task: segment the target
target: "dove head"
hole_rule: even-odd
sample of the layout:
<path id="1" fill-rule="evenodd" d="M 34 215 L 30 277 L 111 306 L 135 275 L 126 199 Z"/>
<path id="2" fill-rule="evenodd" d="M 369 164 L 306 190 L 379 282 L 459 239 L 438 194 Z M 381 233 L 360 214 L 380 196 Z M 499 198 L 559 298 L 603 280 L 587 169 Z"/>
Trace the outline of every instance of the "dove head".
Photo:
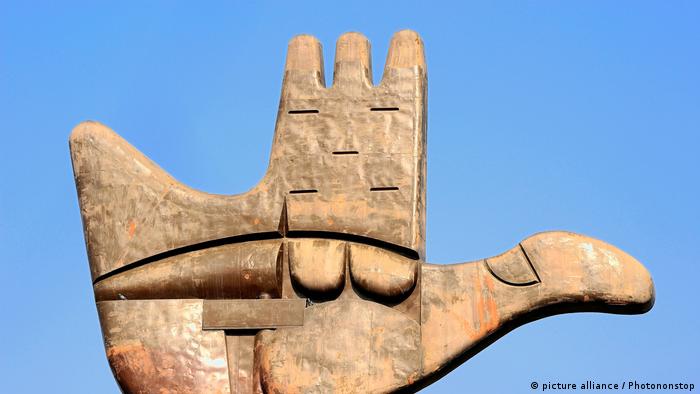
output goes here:
<path id="1" fill-rule="evenodd" d="M 543 305 L 557 305 L 570 308 L 570 311 L 596 311 L 612 313 L 633 314 L 647 312 L 653 305 L 655 297 L 653 282 L 649 273 L 644 266 L 631 256 L 617 248 L 602 241 L 572 233 L 560 232 L 549 232 L 531 237 L 521 243 L 521 248 L 531 263 L 534 271 L 538 272 L 538 280 L 541 284 L 540 296 L 543 297 Z"/>
<path id="2" fill-rule="evenodd" d="M 269 167 L 261 181 L 249 191 L 233 195 L 210 194 L 184 186 L 102 123 L 82 122 L 71 134 L 70 147 L 94 289 L 107 356 L 118 383 L 124 392 L 217 392 L 221 393 L 298 392 L 385 392 L 417 390 L 513 327 L 549 314 L 591 310 L 624 313 L 642 313 L 653 304 L 653 286 L 646 270 L 634 259 L 603 242 L 569 233 L 542 233 L 499 256 L 467 264 L 437 265 L 425 264 L 426 138 L 426 67 L 422 41 L 415 32 L 403 30 L 392 37 L 380 84 L 373 84 L 369 41 L 359 33 L 346 33 L 337 40 L 332 85 L 326 88 L 321 45 L 315 37 L 300 34 L 289 42 Z"/>
<path id="3" fill-rule="evenodd" d="M 600 312 L 626 314 L 646 313 L 653 305 L 655 297 L 653 282 L 649 273 L 637 260 L 615 247 L 599 240 L 568 232 L 546 232 L 531 236 L 501 255 L 469 263 L 450 265 L 423 265 L 422 338 L 424 364 L 423 373 L 427 381 L 433 381 L 459 365 L 514 328 L 532 321 L 557 314 L 579 312 Z"/>

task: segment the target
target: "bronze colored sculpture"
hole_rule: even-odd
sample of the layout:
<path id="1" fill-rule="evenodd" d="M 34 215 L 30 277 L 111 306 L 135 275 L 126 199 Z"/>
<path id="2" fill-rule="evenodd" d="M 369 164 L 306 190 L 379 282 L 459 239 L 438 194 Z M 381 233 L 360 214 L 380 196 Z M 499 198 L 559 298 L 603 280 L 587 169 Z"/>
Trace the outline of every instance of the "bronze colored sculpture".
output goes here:
<path id="1" fill-rule="evenodd" d="M 536 234 L 499 256 L 457 265 L 425 264 L 426 96 L 426 69 L 421 39 L 412 31 L 400 31 L 392 39 L 381 84 L 372 86 L 369 42 L 359 33 L 347 33 L 337 41 L 333 86 L 325 88 L 320 42 L 310 36 L 296 36 L 289 44 L 282 93 L 268 172 L 259 184 L 246 193 L 229 196 L 208 194 L 183 186 L 105 126 L 89 121 L 77 126 L 69 139 L 95 294 L 108 359 L 120 388 L 127 393 L 264 393 L 379 392 L 415 391 L 439 378 L 513 328 L 533 320 L 558 313 L 585 311 L 643 313 L 653 306 L 654 288 L 650 275 L 640 263 L 612 245 L 566 231 Z"/>

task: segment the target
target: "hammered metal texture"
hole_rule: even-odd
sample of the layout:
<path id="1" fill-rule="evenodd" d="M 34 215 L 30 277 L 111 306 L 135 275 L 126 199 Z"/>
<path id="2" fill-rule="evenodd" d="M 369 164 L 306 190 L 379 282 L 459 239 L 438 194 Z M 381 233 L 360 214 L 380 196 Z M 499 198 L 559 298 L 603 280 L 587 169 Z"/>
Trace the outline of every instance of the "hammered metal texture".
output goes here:
<path id="1" fill-rule="evenodd" d="M 359 33 L 345 33 L 337 42 L 332 86 L 326 88 L 321 47 L 317 39 L 303 34 L 290 40 L 269 168 L 262 181 L 248 192 L 232 196 L 203 193 L 181 184 L 103 124 L 83 122 L 71 134 L 70 147 L 91 273 L 107 357 L 119 387 L 126 393 L 372 393 L 416 391 L 433 382 L 517 326 L 552 314 L 587 311 L 640 314 L 652 308 L 655 295 L 651 276 L 638 261 L 613 246 L 585 236 L 564 232 L 539 233 L 500 255 L 461 265 L 425 264 L 426 174 L 426 107 L 427 75 L 422 41 L 414 31 L 400 31 L 392 38 L 381 82 L 373 86 L 369 42 Z"/>

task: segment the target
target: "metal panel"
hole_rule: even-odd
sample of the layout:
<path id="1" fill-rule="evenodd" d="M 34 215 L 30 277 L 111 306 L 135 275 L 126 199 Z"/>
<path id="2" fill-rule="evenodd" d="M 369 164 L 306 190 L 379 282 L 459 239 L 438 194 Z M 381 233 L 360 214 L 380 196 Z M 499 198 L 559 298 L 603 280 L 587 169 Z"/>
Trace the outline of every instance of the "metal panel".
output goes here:
<path id="1" fill-rule="evenodd" d="M 254 329 L 273 328 L 287 326 L 302 326 L 304 321 L 304 310 L 306 303 L 306 299 L 259 299 L 257 300 L 205 300 L 202 322 L 202 326 L 204 330 Z"/>
<path id="2" fill-rule="evenodd" d="M 180 254 L 122 272 L 95 283 L 95 296 L 98 301 L 125 299 L 169 299 L 173 298 L 222 299 L 240 298 L 249 299 L 264 297 L 277 297 L 281 296 L 282 276 L 282 253 L 280 240 L 260 240 L 226 245 Z"/>
<path id="3" fill-rule="evenodd" d="M 255 385 L 253 368 L 254 358 L 254 347 L 255 335 L 250 331 L 237 331 L 230 334 L 226 335 L 226 350 L 228 362 L 230 384 L 232 393 L 247 393 L 252 391 Z"/>
<path id="4" fill-rule="evenodd" d="M 229 394 L 229 373 L 227 364 L 225 334 L 220 331 L 203 331 L 199 328 L 202 316 L 202 300 L 131 300 L 127 301 L 108 301 L 98 302 L 97 306 L 100 317 L 107 357 L 120 388 L 126 393 L 214 393 Z"/>

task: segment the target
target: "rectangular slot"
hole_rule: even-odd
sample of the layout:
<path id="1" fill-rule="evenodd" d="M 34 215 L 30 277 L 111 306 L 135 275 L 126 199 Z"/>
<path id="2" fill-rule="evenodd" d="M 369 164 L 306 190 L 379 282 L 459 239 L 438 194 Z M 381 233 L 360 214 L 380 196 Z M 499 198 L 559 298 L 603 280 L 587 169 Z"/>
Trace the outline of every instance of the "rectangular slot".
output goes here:
<path id="1" fill-rule="evenodd" d="M 373 107 L 369 109 L 371 110 L 369 111 L 376 112 L 382 112 L 395 111 L 399 111 L 399 108 L 397 107 Z"/>
<path id="2" fill-rule="evenodd" d="M 292 190 L 288 193 L 293 194 L 303 194 L 316 193 L 319 191 L 315 189 L 300 189 L 298 190 Z"/>
<path id="3" fill-rule="evenodd" d="M 353 151 L 347 150 L 349 151 L 333 151 L 332 154 L 335 155 L 357 155 L 360 153 L 357 151 Z"/>
<path id="4" fill-rule="evenodd" d="M 315 109 L 304 109 L 300 110 L 290 110 L 289 109 L 288 114 L 315 114 L 319 113 L 319 110 Z"/>
<path id="5" fill-rule="evenodd" d="M 372 192 L 391 191 L 398 191 L 399 189 L 399 187 L 392 186 L 389 186 L 385 187 L 374 187 L 370 188 L 371 193 Z"/>

